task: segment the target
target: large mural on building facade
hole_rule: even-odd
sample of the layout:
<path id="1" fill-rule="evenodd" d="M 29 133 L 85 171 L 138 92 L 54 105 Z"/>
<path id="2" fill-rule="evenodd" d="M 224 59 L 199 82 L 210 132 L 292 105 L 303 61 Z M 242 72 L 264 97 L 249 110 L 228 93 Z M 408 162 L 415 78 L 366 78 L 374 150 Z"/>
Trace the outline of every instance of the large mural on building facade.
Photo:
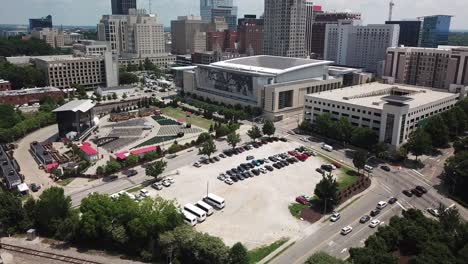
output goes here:
<path id="1" fill-rule="evenodd" d="M 200 69 L 200 75 L 206 80 L 203 80 L 205 86 L 208 86 L 213 89 L 225 92 L 231 93 L 248 97 L 254 97 L 253 78 L 252 76 L 245 75 L 213 69 Z"/>

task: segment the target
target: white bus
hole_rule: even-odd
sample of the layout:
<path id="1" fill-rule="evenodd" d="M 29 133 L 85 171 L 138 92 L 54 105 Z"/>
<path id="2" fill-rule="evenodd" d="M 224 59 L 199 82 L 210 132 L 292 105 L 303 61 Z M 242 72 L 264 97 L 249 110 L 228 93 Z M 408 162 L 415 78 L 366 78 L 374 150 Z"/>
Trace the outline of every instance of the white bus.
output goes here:
<path id="1" fill-rule="evenodd" d="M 219 209 L 223 209 L 225 206 L 225 200 L 222 198 L 214 194 L 210 193 L 208 195 L 203 198 L 203 202 L 204 201 L 209 204 L 213 206 L 214 206 Z"/>
<path id="2" fill-rule="evenodd" d="M 207 216 L 208 216 L 212 215 L 214 211 L 213 208 L 213 207 L 201 200 L 194 204 L 196 205 L 194 206 L 196 206 L 202 210 L 206 212 Z"/>
<path id="3" fill-rule="evenodd" d="M 189 203 L 184 206 L 184 210 L 197 217 L 198 222 L 203 222 L 206 218 L 206 212 L 201 209 Z"/>
<path id="4" fill-rule="evenodd" d="M 183 211 L 184 219 L 184 221 L 188 224 L 192 226 L 195 226 L 197 223 L 197 217 L 190 213 L 186 211 Z"/>

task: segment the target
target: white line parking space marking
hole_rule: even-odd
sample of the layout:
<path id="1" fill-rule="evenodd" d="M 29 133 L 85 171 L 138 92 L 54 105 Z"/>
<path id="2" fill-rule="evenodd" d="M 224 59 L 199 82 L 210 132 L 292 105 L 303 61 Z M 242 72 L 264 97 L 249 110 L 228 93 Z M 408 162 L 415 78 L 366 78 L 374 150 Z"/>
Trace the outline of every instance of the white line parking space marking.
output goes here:
<path id="1" fill-rule="evenodd" d="M 347 248 L 343 248 L 345 249 L 342 249 L 341 253 L 343 254 L 343 253 L 347 252 Z"/>
<path id="2" fill-rule="evenodd" d="M 382 186 L 385 190 L 391 194 L 392 194 L 392 189 L 388 186 L 383 183 L 381 183 Z"/>
<path id="3" fill-rule="evenodd" d="M 397 201 L 397 203 L 402 209 L 406 211 L 407 210 L 401 203 Z"/>

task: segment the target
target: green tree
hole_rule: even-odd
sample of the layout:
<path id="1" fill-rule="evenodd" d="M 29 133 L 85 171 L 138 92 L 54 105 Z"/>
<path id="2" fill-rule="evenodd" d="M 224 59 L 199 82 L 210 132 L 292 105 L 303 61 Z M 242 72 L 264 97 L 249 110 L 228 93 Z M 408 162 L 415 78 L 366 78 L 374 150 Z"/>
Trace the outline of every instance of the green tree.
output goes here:
<path id="1" fill-rule="evenodd" d="M 362 127 L 358 127 L 353 130 L 353 133 L 351 139 L 351 143 L 356 146 L 368 149 L 370 150 L 374 146 L 378 143 L 378 135 L 371 129 Z"/>
<path id="2" fill-rule="evenodd" d="M 449 132 L 447 127 L 441 115 L 435 115 L 427 120 L 427 122 L 423 127 L 426 132 L 430 135 L 431 135 L 433 147 L 438 148 L 447 146 L 449 142 Z"/>
<path id="3" fill-rule="evenodd" d="M 234 264 L 249 264 L 248 252 L 244 245 L 242 243 L 238 242 L 239 243 L 234 244 L 230 250 L 229 255 L 229 263 Z"/>
<path id="4" fill-rule="evenodd" d="M 167 166 L 167 162 L 160 160 L 148 165 L 145 170 L 146 174 L 147 175 L 155 178 L 156 181 L 160 181 L 159 176 L 163 173 Z"/>
<path id="5" fill-rule="evenodd" d="M 201 133 L 198 137 L 196 141 L 197 144 L 200 144 L 207 141 L 212 138 L 210 134 L 205 132 L 203 133 Z"/>
<path id="6" fill-rule="evenodd" d="M 129 72 L 121 72 L 119 75 L 119 83 L 123 85 L 128 84 L 133 84 L 138 82 L 138 78 L 137 75 L 134 74 Z"/>
<path id="7" fill-rule="evenodd" d="M 367 158 L 368 153 L 364 151 L 360 150 L 359 151 L 355 151 L 353 154 L 353 164 L 358 170 L 358 175 L 362 169 L 363 170 L 366 164 Z"/>
<path id="8" fill-rule="evenodd" d="M 345 264 L 346 262 L 332 256 L 331 256 L 324 252 L 317 252 L 308 259 L 305 263 L 306 264 Z"/>
<path id="9" fill-rule="evenodd" d="M 64 189 L 57 187 L 52 187 L 47 189 L 40 195 L 39 199 L 36 204 L 35 211 L 35 218 L 39 231 L 44 234 L 54 236 L 59 229 L 60 225 L 64 220 L 70 216 L 71 201 L 70 197 L 64 195 Z"/>
<path id="10" fill-rule="evenodd" d="M 215 142 L 214 143 L 213 139 L 211 139 L 202 143 L 200 150 L 199 148 L 199 155 L 206 155 L 210 160 L 211 155 L 215 153 L 217 150 Z"/>
<path id="11" fill-rule="evenodd" d="M 424 154 L 429 154 L 432 148 L 432 143 L 431 136 L 426 132 L 422 129 L 417 129 L 417 130 L 411 133 L 409 139 L 407 143 L 407 148 L 409 152 L 416 156 L 416 160 L 418 160 L 418 157 Z"/>
<path id="12" fill-rule="evenodd" d="M 247 131 L 247 135 L 254 141 L 262 136 L 262 132 L 261 131 L 258 127 L 259 126 L 254 125 L 251 129 Z"/>
<path id="13" fill-rule="evenodd" d="M 118 98 L 117 94 L 116 93 L 112 93 L 112 95 L 111 95 L 113 100 L 117 100 Z"/>
<path id="14" fill-rule="evenodd" d="M 327 114 L 323 114 L 316 117 L 315 124 L 315 129 L 318 134 L 324 135 L 328 135 L 331 130 L 332 130 L 333 122 L 330 114 L 326 113 Z"/>
<path id="15" fill-rule="evenodd" d="M 274 135 L 276 130 L 275 126 L 273 122 L 269 120 L 267 120 L 264 124 L 262 130 L 264 135 L 270 136 L 270 137 Z"/>
<path id="16" fill-rule="evenodd" d="M 139 162 L 139 156 L 135 155 L 129 155 L 125 160 L 125 164 L 127 167 L 131 167 L 136 166 Z"/>
<path id="17" fill-rule="evenodd" d="M 11 193 L 0 190 L 0 236 L 5 235 L 12 235 L 18 232 L 23 231 L 30 226 L 26 213 L 22 206 L 21 200 L 17 197 L 16 197 Z"/>
<path id="18" fill-rule="evenodd" d="M 102 166 L 98 166 L 96 169 L 96 174 L 99 175 L 104 175 L 105 171 L 104 167 Z"/>
<path id="19" fill-rule="evenodd" d="M 348 118 L 343 117 L 338 120 L 339 121 L 333 122 L 332 126 L 331 135 L 338 140 L 344 144 L 342 145 L 346 145 L 346 143 L 350 141 L 351 137 L 352 137 L 354 128 L 348 119 Z"/>
<path id="20" fill-rule="evenodd" d="M 88 96 L 85 89 L 82 85 L 78 84 L 75 84 L 71 86 L 76 89 L 76 92 L 78 99 L 88 99 Z"/>
<path id="21" fill-rule="evenodd" d="M 233 132 L 227 136 L 227 140 L 228 144 L 234 148 L 241 142 L 241 139 L 240 134 Z"/>
<path id="22" fill-rule="evenodd" d="M 122 98 L 125 99 L 128 97 L 126 93 L 123 93 Z"/>
<path id="23" fill-rule="evenodd" d="M 105 167 L 105 173 L 108 174 L 110 174 L 119 171 L 122 167 L 120 163 L 114 160 L 110 160 L 112 161 L 108 161 Z"/>
<path id="24" fill-rule="evenodd" d="M 154 70 L 155 66 L 154 65 L 149 59 L 150 58 L 145 58 L 144 63 L 144 68 L 146 71 L 150 71 Z"/>
<path id="25" fill-rule="evenodd" d="M 314 193 L 318 198 L 323 207 L 325 212 L 331 211 L 338 202 L 339 202 L 337 196 L 338 188 L 338 184 L 336 180 L 332 174 L 328 172 L 328 174 L 322 176 L 322 180 L 317 184 L 315 188 Z"/>

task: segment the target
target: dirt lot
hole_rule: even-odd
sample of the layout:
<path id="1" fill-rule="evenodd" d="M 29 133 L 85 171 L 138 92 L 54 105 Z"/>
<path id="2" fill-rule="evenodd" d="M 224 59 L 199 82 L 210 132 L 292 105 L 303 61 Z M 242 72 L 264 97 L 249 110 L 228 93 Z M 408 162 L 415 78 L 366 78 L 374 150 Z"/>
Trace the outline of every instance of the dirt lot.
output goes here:
<path id="1" fill-rule="evenodd" d="M 182 206 L 186 203 L 194 203 L 204 197 L 209 187 L 209 192 L 217 194 L 226 200 L 226 206 L 222 211 L 217 211 L 204 222 L 195 226 L 199 230 L 223 238 L 228 245 L 241 241 L 249 248 L 271 243 L 283 237 L 292 238 L 300 235 L 310 225 L 293 217 L 288 210 L 288 205 L 295 200 L 296 196 L 303 194 L 311 194 L 321 177 L 315 170 L 322 162 L 313 156 L 306 161 L 293 164 L 285 168 L 240 181 L 230 186 L 216 179 L 220 173 L 237 166 L 241 163 L 246 162 L 247 155 L 253 155 L 256 159 L 265 158 L 271 155 L 289 151 L 299 146 L 295 143 L 276 142 L 229 158 L 223 159 L 219 162 L 198 168 L 188 165 L 179 170 L 179 175 L 174 176 L 176 183 L 170 187 L 158 192 L 150 187 L 148 189 L 152 195 L 160 194 L 163 198 L 176 199 Z"/>

